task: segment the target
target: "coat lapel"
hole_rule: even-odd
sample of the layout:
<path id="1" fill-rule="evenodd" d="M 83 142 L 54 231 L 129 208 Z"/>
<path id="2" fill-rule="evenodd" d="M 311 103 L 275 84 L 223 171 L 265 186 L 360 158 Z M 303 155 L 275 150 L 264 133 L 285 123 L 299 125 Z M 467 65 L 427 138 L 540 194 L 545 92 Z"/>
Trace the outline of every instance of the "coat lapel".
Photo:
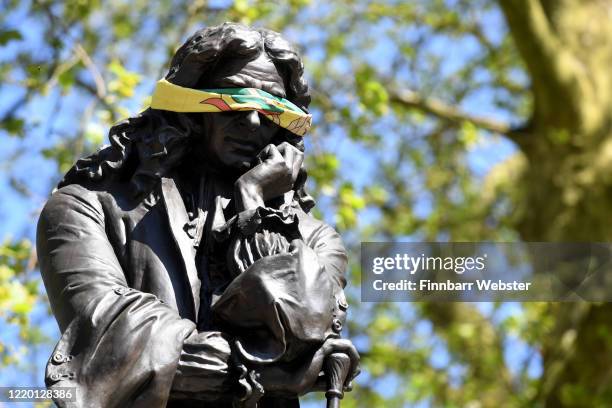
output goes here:
<path id="1" fill-rule="evenodd" d="M 194 309 L 194 314 L 197 322 L 200 300 L 200 290 L 201 284 L 195 263 L 195 250 L 192 242 L 187 235 L 184 228 L 189 221 L 184 203 L 176 184 L 172 178 L 163 177 L 161 181 L 162 185 L 162 192 L 163 200 L 172 234 L 175 242 L 180 252 L 181 256 L 190 285 Z"/>

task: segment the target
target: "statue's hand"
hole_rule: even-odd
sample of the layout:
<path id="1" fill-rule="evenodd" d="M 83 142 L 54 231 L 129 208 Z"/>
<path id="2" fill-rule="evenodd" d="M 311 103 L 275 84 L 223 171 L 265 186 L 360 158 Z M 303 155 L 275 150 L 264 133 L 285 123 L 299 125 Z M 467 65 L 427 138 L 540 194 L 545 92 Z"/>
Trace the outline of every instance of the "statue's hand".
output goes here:
<path id="1" fill-rule="evenodd" d="M 360 367 L 359 365 L 360 357 L 356 349 L 350 340 L 346 339 L 334 339 L 332 338 L 325 341 L 319 350 L 318 349 L 310 363 L 304 372 L 302 379 L 297 385 L 297 394 L 302 395 L 311 391 L 316 390 L 317 382 L 324 363 L 327 357 L 336 352 L 347 354 L 350 359 L 350 367 L 344 385 L 345 388 L 350 389 L 350 383 L 360 372 Z"/>
<path id="2" fill-rule="evenodd" d="M 304 157 L 304 153 L 302 152 L 294 146 L 287 142 L 282 142 L 278 147 L 278 151 L 280 152 L 291 171 L 291 185 L 290 189 L 292 188 L 296 181 L 303 163 Z"/>
<path id="3" fill-rule="evenodd" d="M 259 153 L 258 158 L 259 163 L 240 177 L 235 183 L 238 211 L 257 208 L 270 199 L 278 197 L 291 190 L 297 178 L 304 157 L 303 153 L 286 142 L 277 147 L 272 144 L 268 145 Z"/>
<path id="4" fill-rule="evenodd" d="M 274 366 L 266 367 L 262 368 L 260 372 L 260 382 L 264 388 L 267 394 L 289 396 L 298 396 L 314 391 L 325 391 L 325 384 L 322 383 L 320 374 L 322 370 L 325 359 L 330 355 L 337 352 L 347 354 L 350 359 L 350 368 L 344 385 L 346 392 L 350 390 L 351 381 L 360 373 L 359 362 L 360 358 L 356 349 L 350 340 L 344 339 L 336 339 L 330 338 L 324 342 L 322 346 L 317 350 L 311 360 L 303 366 L 291 371 Z"/>

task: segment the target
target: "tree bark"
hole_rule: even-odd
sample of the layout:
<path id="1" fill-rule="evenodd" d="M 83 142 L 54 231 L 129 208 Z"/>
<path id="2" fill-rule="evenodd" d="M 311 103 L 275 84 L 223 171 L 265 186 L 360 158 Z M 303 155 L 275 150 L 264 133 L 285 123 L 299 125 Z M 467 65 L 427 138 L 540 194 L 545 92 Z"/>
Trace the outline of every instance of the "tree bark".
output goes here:
<path id="1" fill-rule="evenodd" d="M 531 77 L 534 106 L 528 133 L 517 141 L 527 160 L 518 188 L 525 192 L 520 197 L 517 227 L 524 241 L 612 241 L 612 230 L 605 221 L 612 216 L 612 70 L 612 0 L 499 0 L 512 35 Z M 612 343 L 608 334 L 612 304 L 558 305 L 550 306 L 556 315 L 556 329 L 542 345 L 544 370 L 540 397 L 551 407 L 573 406 L 579 403 L 595 406 L 612 395 Z"/>

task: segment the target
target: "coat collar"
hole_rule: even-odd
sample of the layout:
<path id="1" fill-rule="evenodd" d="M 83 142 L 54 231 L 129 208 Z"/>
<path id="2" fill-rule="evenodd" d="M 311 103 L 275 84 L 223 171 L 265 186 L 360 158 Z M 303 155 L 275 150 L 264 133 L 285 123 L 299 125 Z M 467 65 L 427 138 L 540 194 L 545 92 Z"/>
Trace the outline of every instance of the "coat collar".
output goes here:
<path id="1" fill-rule="evenodd" d="M 175 182 L 173 178 L 166 177 L 162 177 L 161 182 L 162 200 L 164 204 L 170 227 L 173 238 L 179 250 L 190 286 L 194 310 L 194 315 L 197 322 L 200 303 L 200 292 L 201 282 L 198 276 L 195 260 L 196 252 L 192 241 L 186 233 L 185 228 L 189 224 L 189 219 L 185 205 Z"/>

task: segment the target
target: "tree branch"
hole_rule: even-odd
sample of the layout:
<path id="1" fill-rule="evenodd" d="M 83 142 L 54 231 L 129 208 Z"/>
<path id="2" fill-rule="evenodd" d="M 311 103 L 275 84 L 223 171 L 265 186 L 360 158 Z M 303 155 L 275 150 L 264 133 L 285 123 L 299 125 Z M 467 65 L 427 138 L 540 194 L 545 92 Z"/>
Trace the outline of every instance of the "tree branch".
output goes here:
<path id="1" fill-rule="evenodd" d="M 75 84 L 88 92 L 99 102 L 108 110 L 111 116 L 111 122 L 114 122 L 116 119 L 116 113 L 115 108 L 108 102 L 106 98 L 102 97 L 103 98 L 99 97 L 98 88 L 89 84 L 81 79 L 77 77 L 75 80 Z"/>
<path id="2" fill-rule="evenodd" d="M 512 126 L 507 123 L 493 119 L 470 114 L 455 106 L 450 105 L 438 99 L 426 98 L 410 90 L 405 89 L 397 91 L 393 90 L 388 90 L 391 102 L 393 102 L 408 108 L 417 109 L 446 121 L 454 123 L 469 122 L 480 128 L 496 133 L 507 135 L 511 134 L 513 130 Z"/>
<path id="3" fill-rule="evenodd" d="M 494 406 L 496 402 L 502 401 L 507 394 L 514 392 L 512 381 L 512 376 L 504 360 L 503 353 L 504 346 L 503 333 L 497 330 L 488 318 L 472 305 L 460 302 L 452 303 L 424 302 L 419 305 L 422 315 L 431 322 L 436 333 L 447 343 L 448 351 L 460 362 L 466 364 L 469 368 L 469 381 L 479 385 L 487 385 L 480 396 L 483 406 Z M 461 325 L 473 331 L 472 335 L 461 335 L 458 331 Z M 500 381 L 490 382 L 495 376 Z"/>
<path id="4" fill-rule="evenodd" d="M 30 95 L 30 91 L 28 89 L 28 91 L 14 102 L 6 111 L 0 118 L 0 123 L 2 123 L 13 117 L 17 111 L 18 110 L 28 101 Z"/>
<path id="5" fill-rule="evenodd" d="M 571 120 L 579 120 L 581 97 L 585 92 L 584 69 L 569 49 L 559 39 L 542 5 L 540 0 L 499 0 L 500 4 L 517 47 L 524 60 L 531 75 L 532 83 L 536 96 L 536 112 L 553 121 L 560 118 L 567 118 Z M 561 105 L 558 101 L 565 101 Z"/>
<path id="6" fill-rule="evenodd" d="M 513 35 L 517 46 L 525 58 L 526 62 L 531 68 L 544 69 L 550 69 L 552 64 L 558 57 L 558 53 L 560 46 L 556 37 L 553 32 L 547 17 L 539 0 L 500 0 L 500 4 Z"/>
<path id="7" fill-rule="evenodd" d="M 96 93 L 99 99 L 103 99 L 106 95 L 106 84 L 103 77 L 98 68 L 93 61 L 89 55 L 80 43 L 76 43 L 74 47 L 75 52 L 83 63 L 89 70 L 93 78 L 96 85 Z"/>

